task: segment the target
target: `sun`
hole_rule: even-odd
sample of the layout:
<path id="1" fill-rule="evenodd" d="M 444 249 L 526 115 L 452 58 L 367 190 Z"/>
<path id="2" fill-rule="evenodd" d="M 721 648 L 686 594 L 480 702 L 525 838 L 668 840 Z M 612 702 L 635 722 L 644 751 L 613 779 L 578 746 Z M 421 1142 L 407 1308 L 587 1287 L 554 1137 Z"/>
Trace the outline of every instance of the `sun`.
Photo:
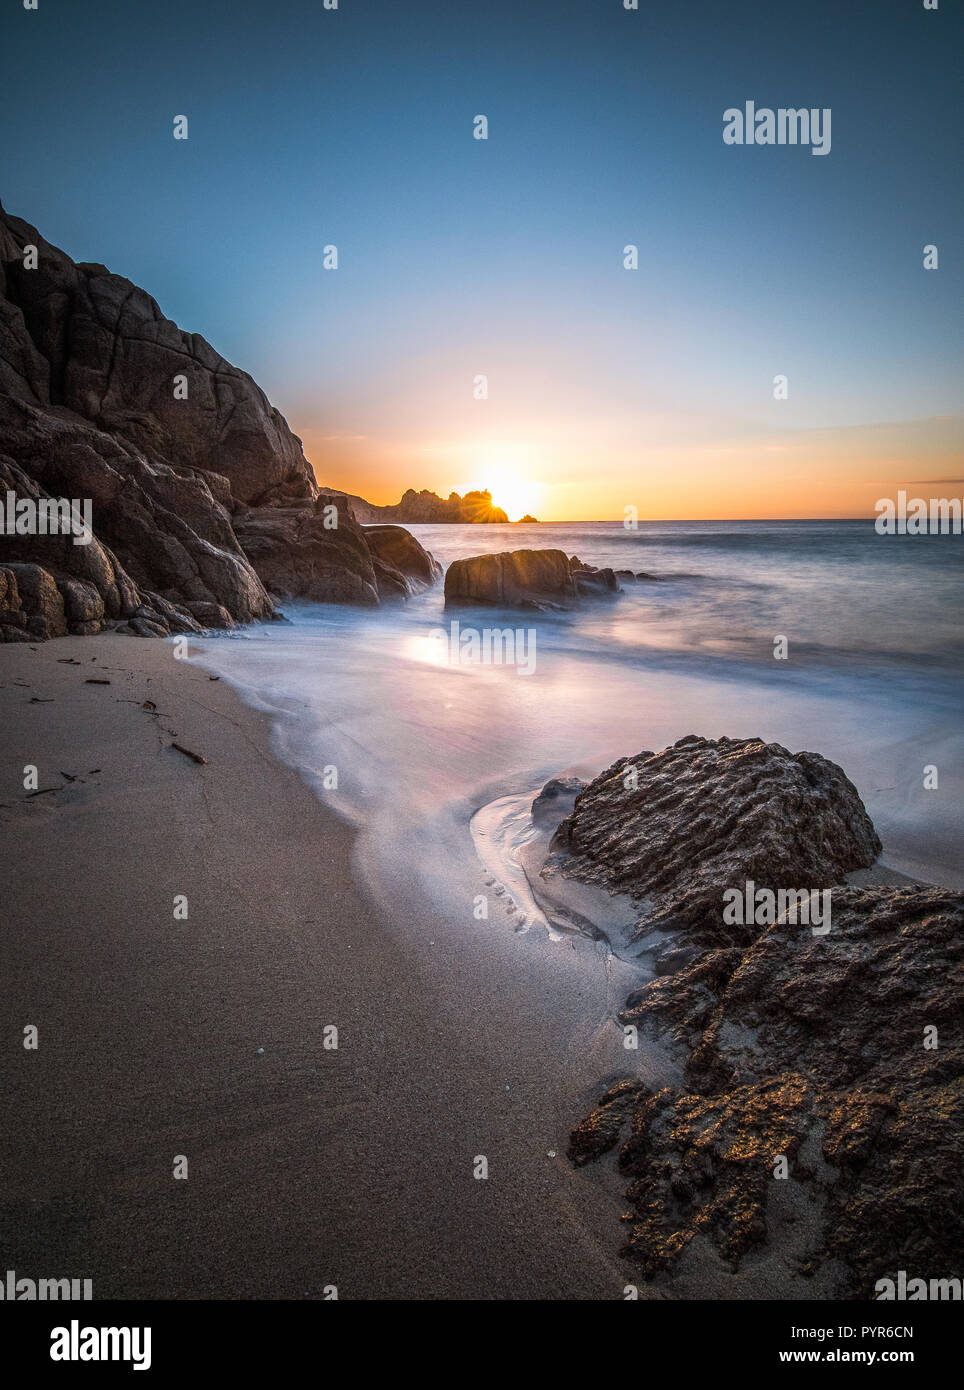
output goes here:
<path id="1" fill-rule="evenodd" d="M 517 521 L 527 514 L 538 517 L 545 504 L 546 485 L 532 478 L 531 473 L 542 466 L 537 454 L 524 442 L 497 442 L 481 440 L 472 451 L 473 457 L 463 476 L 463 484 L 456 491 L 486 490 L 491 494 L 493 507 L 501 508 L 511 521 Z"/>
<path id="2" fill-rule="evenodd" d="M 537 515 L 542 489 L 542 484 L 521 477 L 510 468 L 503 465 L 487 471 L 483 468 L 484 480 L 481 485 L 491 492 L 493 506 L 503 509 L 511 521 L 516 521 L 526 514 Z"/>

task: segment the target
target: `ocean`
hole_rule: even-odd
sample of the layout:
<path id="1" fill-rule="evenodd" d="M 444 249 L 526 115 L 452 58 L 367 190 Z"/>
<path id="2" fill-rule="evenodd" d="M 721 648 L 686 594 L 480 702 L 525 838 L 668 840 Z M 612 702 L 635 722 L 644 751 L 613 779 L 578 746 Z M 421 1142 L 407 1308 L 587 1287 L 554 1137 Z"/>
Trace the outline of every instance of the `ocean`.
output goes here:
<path id="1" fill-rule="evenodd" d="M 926 881 L 964 888 L 960 700 L 964 653 L 959 615 L 964 594 L 964 544 L 959 536 L 878 536 L 871 521 L 813 521 L 643 522 L 632 532 L 617 522 L 496 526 L 413 526 L 409 528 L 445 566 L 459 556 L 527 547 L 558 547 L 588 563 L 659 576 L 626 583 L 622 595 L 565 613 L 443 611 L 442 589 L 373 611 L 300 602 L 282 605 L 289 623 L 261 625 L 202 640 L 200 661 L 273 717 L 277 752 L 301 771 L 328 805 L 359 827 L 358 867 L 372 895 L 396 909 L 400 898 L 451 906 L 452 885 L 471 863 L 491 881 L 493 863 L 518 847 L 519 809 L 551 776 L 592 776 L 621 756 L 662 748 L 685 735 L 754 737 L 820 753 L 840 764 L 857 787 L 884 842 L 883 864 Z M 464 630 L 509 629 L 534 639 L 532 668 L 457 660 L 461 647 L 444 638 L 455 616 Z M 515 809 L 505 824 L 506 841 L 481 865 L 471 819 L 495 801 Z"/>

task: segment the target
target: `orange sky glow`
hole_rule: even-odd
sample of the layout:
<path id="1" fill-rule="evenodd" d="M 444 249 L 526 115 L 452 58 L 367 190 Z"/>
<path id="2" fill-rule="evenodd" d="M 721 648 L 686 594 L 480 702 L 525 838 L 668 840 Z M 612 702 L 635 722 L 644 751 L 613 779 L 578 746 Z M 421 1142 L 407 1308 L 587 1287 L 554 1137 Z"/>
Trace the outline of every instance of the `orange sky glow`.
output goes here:
<path id="1" fill-rule="evenodd" d="M 617 426 L 604 431 L 541 429 L 528 435 L 517 429 L 514 438 L 450 438 L 408 442 L 363 434 L 326 435 L 306 429 L 303 446 L 320 482 L 381 504 L 397 502 L 406 487 L 428 488 L 442 495 L 486 487 L 514 521 L 527 511 L 543 521 L 623 519 L 627 505 L 637 507 L 639 519 L 801 518 L 873 516 L 876 499 L 920 483 L 928 495 L 960 495 L 964 489 L 964 420 L 956 415 L 919 420 L 840 428 L 783 430 L 757 428 L 727 437 L 711 430 L 711 421 L 654 420 L 648 441 L 629 440 Z"/>

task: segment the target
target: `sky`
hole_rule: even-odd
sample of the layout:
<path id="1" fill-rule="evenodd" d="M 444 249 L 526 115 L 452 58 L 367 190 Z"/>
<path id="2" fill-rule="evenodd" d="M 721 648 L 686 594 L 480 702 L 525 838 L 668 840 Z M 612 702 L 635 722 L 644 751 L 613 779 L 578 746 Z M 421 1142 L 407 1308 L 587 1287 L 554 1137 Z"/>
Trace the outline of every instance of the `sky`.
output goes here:
<path id="1" fill-rule="evenodd" d="M 677 0 L 626 11 L 622 0 L 340 0 L 333 11 L 320 0 L 39 0 L 36 12 L 6 0 L 0 12 L 0 83 L 5 94 L 0 199 L 77 260 L 97 260 L 149 290 L 166 315 L 251 374 L 301 438 L 319 481 L 385 504 L 411 486 L 441 492 L 486 486 L 513 517 L 527 510 L 544 519 L 670 518 L 872 516 L 876 499 L 919 481 L 964 493 L 962 394 L 964 19 L 956 1 L 926 11 L 921 0 Z M 724 145 L 723 112 L 751 100 L 759 107 L 831 108 L 831 152 L 815 156 L 807 146 Z M 924 246 L 938 246 L 939 269 L 923 270 Z M 188 116 L 188 140 L 172 138 L 176 115 Z M 624 246 L 638 246 L 638 270 L 624 269 Z M 488 140 L 473 139 L 476 115 L 488 118 Z M 786 399 L 774 399 L 775 376 L 787 376 Z M 329 245 L 338 246 L 338 269 L 324 267 Z"/>

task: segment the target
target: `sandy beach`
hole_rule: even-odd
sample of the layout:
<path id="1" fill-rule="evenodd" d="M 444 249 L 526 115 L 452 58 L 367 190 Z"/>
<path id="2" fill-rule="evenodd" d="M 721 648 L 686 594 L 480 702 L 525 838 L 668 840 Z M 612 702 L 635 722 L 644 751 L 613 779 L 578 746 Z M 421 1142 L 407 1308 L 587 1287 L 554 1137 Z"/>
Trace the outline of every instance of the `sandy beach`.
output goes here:
<path id="1" fill-rule="evenodd" d="M 7 911 L 0 940 L 0 1006 L 10 1030 L 0 1238 L 9 1267 L 27 1276 L 92 1279 L 95 1298 L 303 1298 L 511 1300 L 623 1299 L 630 1284 L 642 1299 L 835 1298 L 847 1273 L 836 1259 L 808 1266 L 829 1217 L 825 1186 L 776 1191 L 767 1209 L 767 1238 L 734 1263 L 698 1230 L 672 1269 L 645 1283 L 639 1264 L 622 1258 L 628 1185 L 613 1161 L 577 1169 L 566 1156 L 571 1134 L 614 1082 L 627 1077 L 655 1092 L 689 1086 L 665 1022 L 627 1053 L 619 1013 L 648 975 L 622 929 L 607 941 L 526 924 L 501 807 L 527 822 L 536 748 L 558 774 L 594 729 L 589 719 L 548 719 L 552 699 L 563 709 L 573 687 L 549 670 L 528 745 L 508 746 L 498 704 L 526 684 L 472 680 L 420 660 L 408 625 L 388 618 L 365 637 L 358 618 L 321 630 L 299 610 L 294 621 L 220 639 L 189 639 L 188 660 L 175 659 L 178 644 L 114 634 L 5 645 L 0 694 Z M 851 883 L 910 883 L 891 861 L 850 878 Z M 565 901 L 600 923 L 599 904 L 568 886 Z M 318 773 L 334 755 L 343 783 L 328 793 Z M 817 703 L 795 734 L 803 742 L 822 712 Z M 37 1050 L 20 1045 L 27 1027 L 40 1030 Z M 38 768 L 35 794 L 23 786 L 29 766 Z M 483 921 L 472 911 L 481 894 L 491 909 Z"/>
<path id="2" fill-rule="evenodd" d="M 7 1264 L 26 1274 L 92 1277 L 95 1297 L 319 1298 L 334 1284 L 341 1298 L 620 1298 L 630 1270 L 618 1260 L 618 1188 L 572 1170 L 563 1156 L 568 1130 L 579 1114 L 579 1070 L 554 1053 L 577 1011 L 584 1030 L 609 1025 L 606 991 L 596 1000 L 585 976 L 573 999 L 535 1000 L 527 1016 L 517 1011 L 520 976 L 494 971 L 427 916 L 403 949 L 356 888 L 351 875 L 352 835 L 270 751 L 268 721 L 198 666 L 173 659 L 170 644 L 106 636 L 6 649 L 0 691 L 7 910 L 0 946 L 1 1009 L 12 1031 L 7 1109 L 0 1145 L 5 1191 L 0 1227 Z M 40 796 L 23 791 L 23 768 L 38 763 Z M 39 1049 L 23 1050 L 18 1037 L 29 1023 L 39 1028 Z M 188 1157 L 188 1181 L 171 1176 L 177 1155 Z M 489 1179 L 472 1178 L 478 1154 L 488 1156 Z M 173 919 L 177 894 L 188 897 L 188 920 Z M 208 760 L 202 766 L 171 747 L 174 740 Z M 326 1049 L 324 1029 L 338 1026 L 338 1050 Z M 461 995 L 439 999 L 460 978 Z"/>

